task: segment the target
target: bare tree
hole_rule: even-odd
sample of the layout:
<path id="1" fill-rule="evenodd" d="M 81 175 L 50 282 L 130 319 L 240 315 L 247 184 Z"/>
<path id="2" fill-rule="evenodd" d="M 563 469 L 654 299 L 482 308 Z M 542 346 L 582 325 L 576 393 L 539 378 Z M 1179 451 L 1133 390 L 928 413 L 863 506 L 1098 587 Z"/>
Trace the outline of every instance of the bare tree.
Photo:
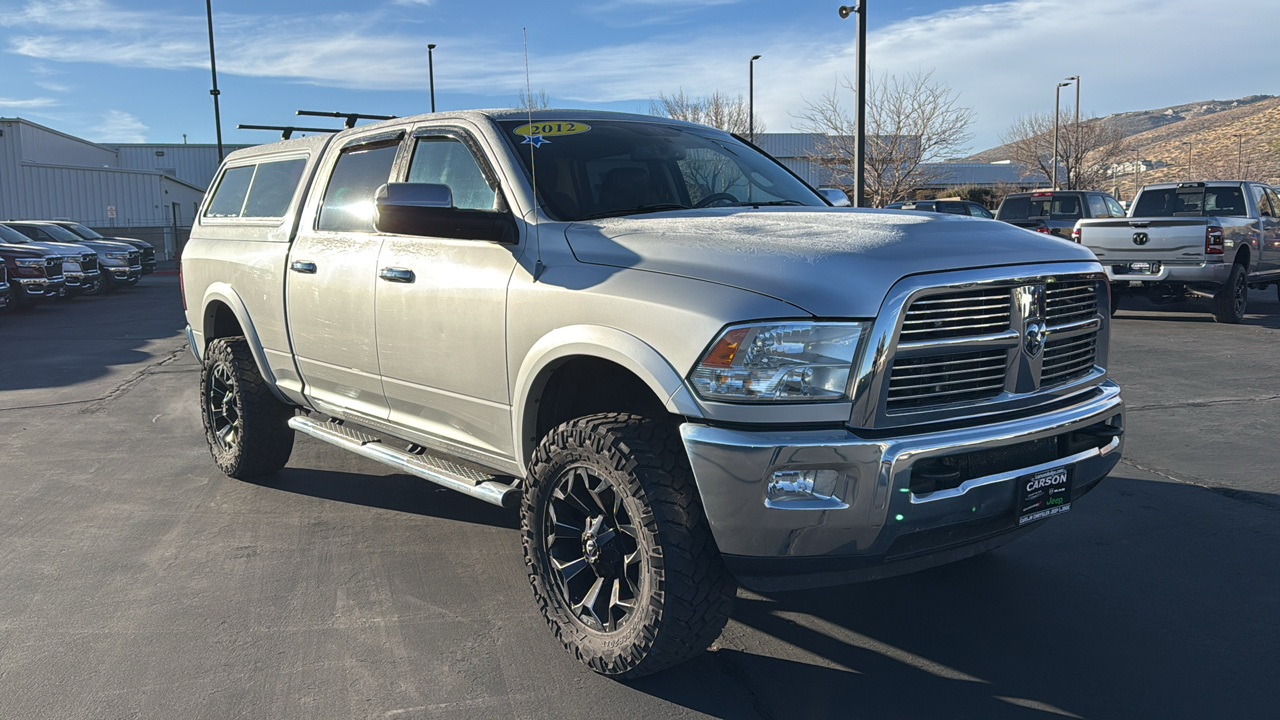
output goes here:
<path id="1" fill-rule="evenodd" d="M 533 94 L 528 94 L 523 90 L 519 92 L 517 108 L 527 110 L 540 110 L 550 108 L 550 101 L 545 89 Z"/>
<path id="2" fill-rule="evenodd" d="M 1127 161 L 1132 151 L 1129 143 L 1120 129 L 1099 118 L 1082 119 L 1077 128 L 1072 108 L 1064 108 L 1060 114 L 1058 126 L 1059 178 L 1065 189 L 1098 189 L 1107 183 L 1112 166 Z M 1054 126 L 1052 113 L 1035 113 L 1018 117 L 1000 139 L 1011 148 L 1011 159 L 1029 169 L 1033 177 L 1043 176 L 1049 186 L 1053 185 L 1053 148 Z"/>
<path id="3" fill-rule="evenodd" d="M 751 133 L 749 107 L 742 95 L 732 97 L 717 90 L 707 97 L 697 97 L 686 95 L 681 87 L 674 95 L 659 94 L 658 100 L 651 103 L 649 113 L 655 115 L 708 125 L 742 136 L 747 136 Z M 754 129 L 757 134 L 765 131 L 764 123 L 757 118 Z"/>
<path id="4" fill-rule="evenodd" d="M 939 179 L 948 173 L 932 164 L 966 153 L 972 134 L 968 131 L 976 112 L 958 104 L 959 95 L 946 84 L 932 80 L 932 72 L 915 72 L 902 77 L 884 74 L 868 83 L 866 95 L 866 129 L 865 156 L 866 194 L 873 205 L 880 206 L 909 197 L 914 191 Z M 820 136 L 811 158 L 827 170 L 831 183 L 853 196 L 856 132 L 855 118 L 845 105 L 842 95 L 847 91 L 856 95 L 857 89 L 853 81 L 846 76 L 841 84 L 815 101 L 806 103 L 806 109 L 797 115 L 800 129 Z"/>

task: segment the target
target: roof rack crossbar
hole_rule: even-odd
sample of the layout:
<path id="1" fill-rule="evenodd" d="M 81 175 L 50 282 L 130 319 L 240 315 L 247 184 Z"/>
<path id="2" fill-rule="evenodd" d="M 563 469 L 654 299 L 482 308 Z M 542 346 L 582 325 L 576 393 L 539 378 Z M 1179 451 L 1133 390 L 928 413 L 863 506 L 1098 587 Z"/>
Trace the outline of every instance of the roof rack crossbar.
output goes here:
<path id="1" fill-rule="evenodd" d="M 329 117 L 340 118 L 344 119 L 344 127 L 348 129 L 355 127 L 356 121 L 361 119 L 370 120 L 387 120 L 394 119 L 398 116 L 390 115 L 377 115 L 357 113 L 348 113 L 333 111 L 320 111 L 298 110 L 295 115 L 302 116 Z"/>
<path id="2" fill-rule="evenodd" d="M 332 133 L 338 132 L 340 129 L 330 128 L 319 128 L 288 126 L 237 124 L 236 129 L 262 130 L 277 131 L 281 132 L 281 139 L 286 140 L 291 139 L 292 133 L 297 132 Z"/>

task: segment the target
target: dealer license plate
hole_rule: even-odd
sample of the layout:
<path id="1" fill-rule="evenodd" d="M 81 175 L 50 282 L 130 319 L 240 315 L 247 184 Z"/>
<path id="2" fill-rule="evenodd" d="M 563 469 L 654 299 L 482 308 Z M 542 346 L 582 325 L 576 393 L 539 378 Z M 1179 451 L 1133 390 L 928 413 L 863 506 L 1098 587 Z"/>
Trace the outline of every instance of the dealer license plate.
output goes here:
<path id="1" fill-rule="evenodd" d="M 1069 511 L 1071 503 L 1071 475 L 1069 467 L 1060 467 L 1024 476 L 1018 479 L 1018 524 L 1023 525 Z"/>

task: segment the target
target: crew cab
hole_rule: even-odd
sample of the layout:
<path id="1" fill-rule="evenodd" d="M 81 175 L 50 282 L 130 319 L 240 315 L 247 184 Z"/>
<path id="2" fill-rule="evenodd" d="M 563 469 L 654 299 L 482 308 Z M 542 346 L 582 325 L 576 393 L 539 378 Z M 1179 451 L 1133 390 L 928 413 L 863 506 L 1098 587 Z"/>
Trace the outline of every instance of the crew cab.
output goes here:
<path id="1" fill-rule="evenodd" d="M 1109 194 L 1092 191 L 1058 190 L 1039 190 L 1031 192 L 1011 193 L 1002 200 L 995 215 L 996 219 L 1024 228 L 1070 240 L 1076 222 L 1082 219 L 1103 218 L 1120 218 L 1126 215 L 1124 208 Z"/>
<path id="2" fill-rule="evenodd" d="M 102 240 L 127 244 L 139 250 L 139 263 L 141 267 L 141 274 L 145 276 L 155 272 L 157 265 L 155 247 L 150 243 L 139 239 L 114 236 L 104 236 L 92 229 L 80 223 L 68 221 L 50 221 L 51 223 L 61 227 L 73 233 L 83 240 Z"/>
<path id="3" fill-rule="evenodd" d="M 1072 238 L 1094 251 L 1113 285 L 1113 298 L 1140 294 L 1158 302 L 1176 301 L 1189 295 L 1212 298 L 1212 313 L 1217 322 L 1240 323 L 1246 312 L 1249 288 L 1262 289 L 1273 283 L 1280 290 L 1280 198 L 1271 187 L 1257 182 L 1214 181 L 1154 184 L 1142 187 L 1132 204 L 1129 218 L 1077 221 Z"/>
<path id="4" fill-rule="evenodd" d="M 296 432 L 491 503 L 519 509 L 525 561 L 538 608 L 566 648 L 599 673 L 632 678 L 673 665 L 706 649 L 727 623 L 737 584 L 763 591 L 812 588 L 910 572 L 992 550 L 1068 510 L 1112 470 L 1122 453 L 1125 414 L 1119 388 L 1108 377 L 1109 298 L 1103 269 L 1087 249 L 975 217 L 834 207 L 781 164 L 720 129 L 648 116 L 565 110 L 452 112 L 408 117 L 233 152 L 219 169 L 184 250 L 181 276 L 191 350 L 201 363 L 200 408 L 210 452 L 221 471 L 238 479 L 270 474 L 287 464 Z"/>
<path id="5" fill-rule="evenodd" d="M 83 238 L 51 221 L 5 221 L 7 225 L 37 242 L 46 244 L 53 243 L 75 244 L 89 248 L 96 253 L 98 268 L 101 272 L 102 288 L 103 293 L 111 293 L 122 287 L 136 285 L 142 274 L 140 252 L 130 244 L 106 240 Z"/>
<path id="6" fill-rule="evenodd" d="M 0 224 L 0 258 L 5 264 L 9 281 L 13 307 L 20 309 L 29 308 L 48 298 L 58 298 L 65 295 L 65 278 L 63 274 L 63 254 L 30 242 L 25 236 Z"/>

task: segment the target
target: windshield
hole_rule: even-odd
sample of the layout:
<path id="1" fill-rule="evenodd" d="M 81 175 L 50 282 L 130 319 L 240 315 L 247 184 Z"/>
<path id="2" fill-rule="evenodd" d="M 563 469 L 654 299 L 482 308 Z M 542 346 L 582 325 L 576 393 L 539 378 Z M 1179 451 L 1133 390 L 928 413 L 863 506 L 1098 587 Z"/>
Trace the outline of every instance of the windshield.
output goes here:
<path id="1" fill-rule="evenodd" d="M 40 224 L 35 226 L 52 236 L 56 242 L 76 244 L 80 243 L 82 239 L 73 233 L 60 226 L 49 224 Z"/>
<path id="2" fill-rule="evenodd" d="M 21 233 L 4 225 L 0 225 L 0 243 L 13 244 L 25 244 L 32 241 Z"/>
<path id="3" fill-rule="evenodd" d="M 60 226 L 83 239 L 103 239 L 105 237 L 87 227 L 77 223 L 69 223 Z"/>
<path id="4" fill-rule="evenodd" d="M 561 220 L 577 220 L 684 208 L 764 205 L 797 205 L 825 207 L 826 202 L 772 159 L 749 146 L 715 131 L 645 121 L 595 121 L 591 122 L 543 121 L 530 125 L 516 121 L 503 121 L 498 124 L 509 136 L 526 171 L 532 174 L 531 157 L 536 165 L 538 197 L 552 215 Z"/>
<path id="5" fill-rule="evenodd" d="M 1247 211 L 1241 187 L 1210 187 L 1198 186 L 1193 187 L 1150 189 L 1144 189 L 1141 193 L 1133 213 L 1133 217 L 1204 216 L 1245 216 Z"/>

